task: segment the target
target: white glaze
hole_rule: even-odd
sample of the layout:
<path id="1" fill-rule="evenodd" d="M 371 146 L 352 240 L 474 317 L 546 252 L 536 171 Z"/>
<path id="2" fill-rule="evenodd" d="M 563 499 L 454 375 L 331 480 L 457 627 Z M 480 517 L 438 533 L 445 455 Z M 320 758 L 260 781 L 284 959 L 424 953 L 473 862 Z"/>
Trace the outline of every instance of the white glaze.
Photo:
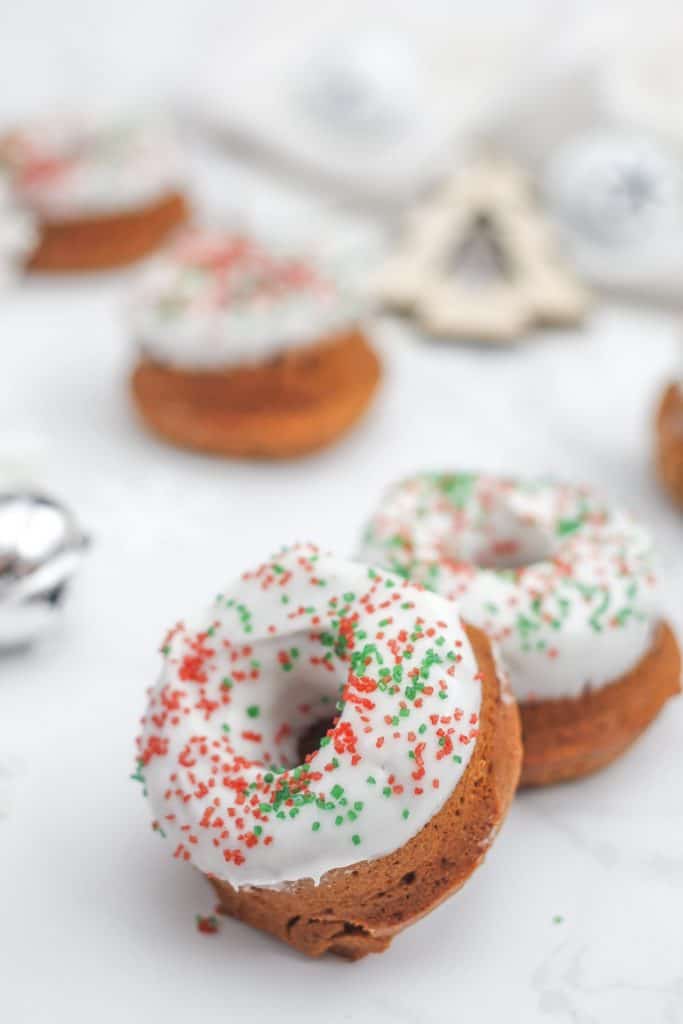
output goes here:
<path id="1" fill-rule="evenodd" d="M 91 114 L 45 117 L 17 127 L 0 141 L 0 160 L 6 163 L 17 191 L 24 203 L 43 219 L 57 221 L 134 210 L 182 187 L 183 177 L 179 148 L 170 123 L 160 117 L 108 118 Z"/>
<path id="2" fill-rule="evenodd" d="M 236 886 L 274 886 L 304 877 L 318 881 L 327 871 L 388 854 L 406 843 L 438 812 L 458 784 L 475 748 L 481 695 L 478 667 L 454 604 L 397 578 L 322 554 L 308 545 L 289 549 L 228 588 L 199 621 L 199 631 L 178 627 L 167 640 L 163 672 L 152 690 L 139 744 L 139 778 L 145 785 L 160 828 L 173 844 L 177 856 Z M 278 785 L 296 786 L 297 738 L 312 723 L 331 716 L 342 693 L 344 702 L 337 725 L 310 760 L 308 791 L 326 802 L 324 809 L 311 799 L 296 807 L 280 804 L 281 819 L 273 812 L 256 818 L 250 800 L 261 808 Z M 252 785 L 244 802 L 238 802 L 239 787 Z M 281 772 L 266 776 L 273 761 Z"/>
<path id="3" fill-rule="evenodd" d="M 464 619 L 484 629 L 497 642 L 516 698 L 522 700 L 576 697 L 586 689 L 607 685 L 635 666 L 650 647 L 658 615 L 658 598 L 651 566 L 649 535 L 624 513 L 609 506 L 586 489 L 542 483 L 527 483 L 469 474 L 425 474 L 397 485 L 388 492 L 365 537 L 360 557 L 395 569 L 457 601 Z"/>
<path id="4" fill-rule="evenodd" d="M 251 239 L 219 230 L 191 229 L 142 272 L 129 302 L 129 318 L 133 336 L 145 355 L 162 364 L 191 369 L 221 368 L 263 362 L 290 348 L 317 344 L 354 325 L 359 317 L 359 305 L 331 275 L 289 253 L 268 250 Z"/>
<path id="5" fill-rule="evenodd" d="M 0 172 L 0 290 L 11 282 L 19 273 L 24 262 L 37 242 L 37 230 L 31 212 L 20 205 L 6 175 Z"/>

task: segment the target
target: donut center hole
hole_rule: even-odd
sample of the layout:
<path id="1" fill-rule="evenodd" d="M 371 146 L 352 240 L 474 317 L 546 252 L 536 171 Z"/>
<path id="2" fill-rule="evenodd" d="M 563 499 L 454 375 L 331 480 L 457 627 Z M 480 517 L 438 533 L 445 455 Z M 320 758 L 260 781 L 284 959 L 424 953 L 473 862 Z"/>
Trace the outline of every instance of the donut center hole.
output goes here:
<path id="1" fill-rule="evenodd" d="M 322 740 L 339 715 L 340 684 L 337 675 L 325 671 L 325 678 L 315 678 L 315 671 L 306 666 L 299 667 L 292 655 L 292 668 L 287 670 L 289 678 L 270 692 L 269 699 L 247 707 L 239 730 L 235 730 L 235 740 L 244 756 L 261 760 L 270 769 L 282 770 L 294 768 L 303 764 L 307 755 L 311 754 L 319 748 Z M 284 674 L 286 663 L 283 656 L 280 665 Z"/>
<path id="2" fill-rule="evenodd" d="M 299 761 L 303 763 L 306 757 L 318 749 L 322 740 L 326 734 L 333 726 L 335 718 L 331 716 L 325 718 L 321 718 L 314 721 L 303 730 L 299 735 L 297 741 L 297 749 Z"/>
<path id="3" fill-rule="evenodd" d="M 503 536 L 492 538 L 488 545 L 479 552 L 475 561 L 479 568 L 497 570 L 512 570 L 522 568 L 548 560 L 553 554 L 553 546 L 549 537 L 537 530 L 529 530 L 514 536 Z"/>

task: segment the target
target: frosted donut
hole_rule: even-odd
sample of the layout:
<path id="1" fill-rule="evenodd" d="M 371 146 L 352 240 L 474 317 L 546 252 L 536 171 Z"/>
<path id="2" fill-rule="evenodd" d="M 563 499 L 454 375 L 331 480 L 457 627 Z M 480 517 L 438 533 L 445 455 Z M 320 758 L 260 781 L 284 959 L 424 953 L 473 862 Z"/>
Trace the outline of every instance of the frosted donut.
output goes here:
<path id="1" fill-rule="evenodd" d="M 34 269 L 53 271 L 89 270 L 121 265 L 142 257 L 159 246 L 169 232 L 187 217 L 179 150 L 170 125 L 160 118 L 107 118 L 90 114 L 40 118 L 17 127 L 0 139 L 0 163 L 9 172 L 15 192 L 39 223 L 40 240 L 29 265 Z"/>
<path id="2" fill-rule="evenodd" d="M 8 176 L 0 168 L 0 294 L 19 275 L 36 243 L 37 234 L 33 217 L 17 200 L 10 185 Z"/>
<path id="3" fill-rule="evenodd" d="M 657 414 L 656 429 L 656 449 L 657 467 L 661 481 L 675 502 L 683 510 L 683 358 L 681 358 L 681 376 L 669 385 L 662 396 Z"/>
<path id="4" fill-rule="evenodd" d="M 325 555 L 308 545 L 287 549 L 218 595 L 209 611 L 194 627 L 178 624 L 163 643 L 164 663 L 159 681 L 151 690 L 139 745 L 138 778 L 144 782 L 158 829 L 168 838 L 176 858 L 190 862 L 211 878 L 225 911 L 273 933 L 314 956 L 328 949 L 353 958 L 387 947 L 393 935 L 461 885 L 482 858 L 514 792 L 521 758 L 515 705 L 504 698 L 484 635 L 463 628 L 455 605 L 391 575 Z M 323 721 L 317 744 L 302 761 L 299 742 Z"/>
<path id="5" fill-rule="evenodd" d="M 291 252 L 267 248 L 253 239 L 220 230 L 192 229 L 141 275 L 129 302 L 130 328 L 140 356 L 131 381 L 134 398 L 147 427 L 173 444 L 218 454 L 242 456 L 287 457 L 313 451 L 335 440 L 361 417 L 373 397 L 380 375 L 379 362 L 359 325 L 362 310 L 333 273 Z"/>
<path id="6" fill-rule="evenodd" d="M 485 631 L 496 644 L 521 709 L 525 751 L 522 783 L 543 783 L 585 774 L 611 761 L 637 736 L 680 685 L 680 662 L 677 646 L 669 627 L 662 623 L 648 534 L 629 517 L 584 488 L 463 473 L 421 475 L 392 487 L 371 521 L 361 548 L 361 557 L 414 580 L 457 602 L 464 618 Z"/>

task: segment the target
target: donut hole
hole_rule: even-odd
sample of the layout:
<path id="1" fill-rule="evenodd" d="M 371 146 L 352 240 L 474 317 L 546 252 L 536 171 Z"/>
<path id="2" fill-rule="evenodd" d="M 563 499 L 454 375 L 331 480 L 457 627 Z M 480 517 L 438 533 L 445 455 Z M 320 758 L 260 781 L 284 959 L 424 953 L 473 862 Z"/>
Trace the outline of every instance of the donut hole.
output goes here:
<path id="1" fill-rule="evenodd" d="M 317 676 L 305 665 L 299 666 L 292 652 L 299 649 L 292 647 L 289 652 L 292 662 L 279 662 L 290 666 L 287 670 L 281 669 L 283 676 L 281 683 L 261 693 L 258 701 L 247 698 L 231 722 L 231 737 L 235 748 L 242 756 L 271 770 L 281 771 L 294 769 L 303 765 L 309 755 L 318 749 L 327 732 L 337 722 L 340 712 L 340 683 L 338 674 L 324 670 L 326 674 Z"/>
<path id="2" fill-rule="evenodd" d="M 466 543 L 457 535 L 445 539 L 445 546 L 450 557 L 458 562 L 468 562 L 479 568 L 499 571 L 520 569 L 545 561 L 553 557 L 555 549 L 555 540 L 547 531 L 535 524 L 524 524 L 518 523 L 511 527 L 487 530 L 485 537 L 477 537 L 475 543 Z"/>
<path id="3" fill-rule="evenodd" d="M 297 748 L 299 760 L 303 762 L 307 756 L 313 753 L 319 748 L 321 741 L 334 724 L 335 720 L 334 716 L 319 719 L 313 722 L 299 735 L 297 743 Z"/>
<path id="4" fill-rule="evenodd" d="M 480 568 L 498 570 L 509 570 L 522 568 L 548 560 L 553 554 L 553 547 L 549 537 L 540 531 L 528 531 L 516 536 L 500 537 L 492 540 L 489 547 L 483 550 L 476 561 Z"/>

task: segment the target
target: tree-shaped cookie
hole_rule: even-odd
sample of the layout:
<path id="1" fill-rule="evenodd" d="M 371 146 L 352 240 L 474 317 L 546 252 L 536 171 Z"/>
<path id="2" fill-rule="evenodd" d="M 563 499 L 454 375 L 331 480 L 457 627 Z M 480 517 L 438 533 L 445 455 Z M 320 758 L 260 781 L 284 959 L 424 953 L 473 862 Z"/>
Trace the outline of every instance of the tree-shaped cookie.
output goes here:
<path id="1" fill-rule="evenodd" d="M 580 283 L 561 261 L 551 227 L 536 204 L 526 177 L 507 163 L 480 160 L 461 169 L 437 194 L 410 214 L 404 238 L 378 276 L 376 294 L 387 307 L 412 314 L 426 331 L 440 337 L 504 343 L 515 341 L 536 325 L 571 325 L 581 320 L 587 306 L 587 295 Z"/>

